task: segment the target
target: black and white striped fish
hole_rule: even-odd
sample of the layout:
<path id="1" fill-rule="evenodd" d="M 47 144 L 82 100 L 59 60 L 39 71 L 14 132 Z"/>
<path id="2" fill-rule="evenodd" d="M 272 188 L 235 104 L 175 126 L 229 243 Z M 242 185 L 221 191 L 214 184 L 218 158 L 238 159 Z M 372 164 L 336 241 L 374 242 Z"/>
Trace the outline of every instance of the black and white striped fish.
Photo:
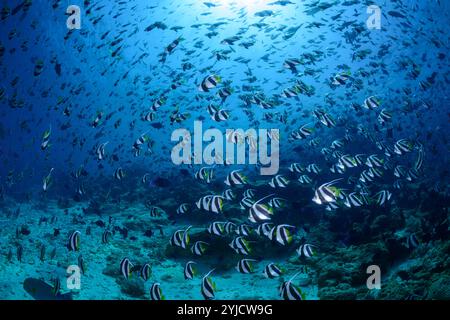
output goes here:
<path id="1" fill-rule="evenodd" d="M 402 189 L 404 186 L 404 184 L 402 180 L 396 180 L 395 182 L 394 180 L 393 187 L 396 189 Z"/>
<path id="2" fill-rule="evenodd" d="M 298 130 L 294 131 L 290 134 L 290 138 L 296 140 L 301 140 L 311 135 L 314 130 L 313 128 L 308 128 L 309 124 L 305 124 L 307 125 L 304 125 L 300 128 Z"/>
<path id="3" fill-rule="evenodd" d="M 190 280 L 193 279 L 197 272 L 193 266 L 193 264 L 196 264 L 196 262 L 192 261 L 188 261 L 185 266 L 184 271 L 184 276 L 186 280 Z"/>
<path id="4" fill-rule="evenodd" d="M 406 176 L 406 180 L 411 182 L 417 180 L 419 177 L 419 172 L 414 168 L 412 168 L 408 170 Z"/>
<path id="5" fill-rule="evenodd" d="M 332 142 L 330 146 L 331 149 L 338 149 L 343 147 L 345 143 L 345 140 L 343 139 L 337 139 L 333 141 Z M 334 152 L 338 152 L 336 158 L 340 158 L 338 157 L 342 156 L 341 151 L 336 151 Z"/>
<path id="6" fill-rule="evenodd" d="M 107 230 L 105 230 L 102 235 L 102 243 L 105 244 L 109 243 L 109 240 L 112 235 L 111 231 Z"/>
<path id="7" fill-rule="evenodd" d="M 236 195 L 232 189 L 229 189 L 225 190 L 222 194 L 222 195 L 226 200 L 230 201 L 235 199 L 236 197 Z"/>
<path id="8" fill-rule="evenodd" d="M 344 156 L 344 153 L 343 152 L 339 150 L 336 150 L 332 152 L 332 157 L 336 159 L 338 159 L 343 156 Z M 334 142 L 335 144 L 335 141 Z"/>
<path id="9" fill-rule="evenodd" d="M 418 156 L 415 162 L 414 167 L 415 170 L 418 171 L 422 168 L 423 162 L 424 153 L 423 148 L 420 148 L 418 154 Z"/>
<path id="10" fill-rule="evenodd" d="M 268 203 L 268 204 L 270 207 L 278 209 L 284 207 L 286 204 L 286 200 L 282 198 L 278 197 L 273 197 L 275 198 L 270 199 Z"/>
<path id="11" fill-rule="evenodd" d="M 368 174 L 372 177 L 380 177 L 384 174 L 383 173 L 379 168 L 371 167 L 373 168 L 369 168 L 367 172 L 368 172 Z"/>
<path id="12" fill-rule="evenodd" d="M 282 283 L 280 287 L 280 296 L 285 300 L 305 300 L 305 295 L 301 290 L 301 289 L 291 283 L 294 279 L 299 273 L 297 273 L 289 280 Z"/>
<path id="13" fill-rule="evenodd" d="M 276 175 L 276 176 L 272 178 L 270 182 L 267 184 L 273 188 L 285 188 L 288 186 L 289 182 L 289 181 L 285 176 L 281 175 Z"/>
<path id="14" fill-rule="evenodd" d="M 374 195 L 375 203 L 380 206 L 382 206 L 384 205 L 391 199 L 392 193 L 387 190 L 382 190 L 380 191 Z"/>
<path id="15" fill-rule="evenodd" d="M 420 244 L 418 239 L 416 235 L 413 233 L 414 234 L 410 234 L 406 239 L 406 247 L 411 250 L 417 248 Z"/>
<path id="16" fill-rule="evenodd" d="M 97 159 L 99 160 L 103 160 L 105 157 L 105 149 L 106 145 L 110 142 L 106 142 L 101 144 L 96 148 Z"/>
<path id="17" fill-rule="evenodd" d="M 366 160 L 366 165 L 369 167 L 379 167 L 383 166 L 383 164 L 384 160 L 377 157 L 377 155 L 373 154 L 374 155 L 370 155 Z"/>
<path id="18" fill-rule="evenodd" d="M 68 243 L 67 248 L 68 246 L 69 251 L 78 251 L 80 248 L 80 238 L 81 232 L 79 231 L 73 231 L 69 237 Z"/>
<path id="19" fill-rule="evenodd" d="M 368 203 L 365 203 L 365 199 L 360 195 L 355 192 L 351 192 L 348 196 L 345 197 L 344 205 L 349 208 L 354 207 L 359 207 Z"/>
<path id="20" fill-rule="evenodd" d="M 344 166 L 342 166 L 338 164 L 334 164 L 330 167 L 330 171 L 333 173 L 344 174 L 346 169 L 346 167 Z"/>
<path id="21" fill-rule="evenodd" d="M 255 232 L 260 236 L 264 236 L 269 237 L 269 235 L 271 231 L 274 226 L 272 223 L 261 223 L 257 228 Z"/>
<path id="22" fill-rule="evenodd" d="M 189 235 L 188 233 L 191 227 L 190 225 L 187 229 L 183 230 L 177 230 L 175 231 L 170 239 L 170 243 L 172 246 L 176 246 L 181 247 L 184 249 L 186 248 L 189 243 L 190 240 Z"/>
<path id="23" fill-rule="evenodd" d="M 271 240 L 275 240 L 280 244 L 284 246 L 289 244 L 293 241 L 293 237 L 289 229 L 295 229 L 295 226 L 290 225 L 286 224 L 281 224 L 283 225 L 278 225 L 272 228 L 272 229 L 268 237 Z"/>
<path id="24" fill-rule="evenodd" d="M 275 194 L 271 194 L 269 195 L 264 197 L 253 203 L 249 210 L 249 216 L 248 218 L 251 222 L 256 223 L 271 220 L 271 216 L 273 215 L 273 208 L 268 205 L 260 203 L 262 201 L 274 195 Z"/>
<path id="25" fill-rule="evenodd" d="M 152 273 L 150 265 L 147 263 L 146 263 L 141 267 L 140 274 L 141 278 L 145 281 L 147 281 L 150 277 Z"/>
<path id="26" fill-rule="evenodd" d="M 184 203 L 182 204 L 177 208 L 176 213 L 179 214 L 184 214 L 188 212 L 190 205 L 188 203 Z"/>
<path id="27" fill-rule="evenodd" d="M 125 173 L 123 169 L 120 167 L 116 169 L 114 173 L 114 178 L 120 181 L 121 180 L 125 177 Z"/>
<path id="28" fill-rule="evenodd" d="M 270 263 L 265 267 L 263 271 L 263 275 L 267 278 L 273 279 L 274 278 L 281 276 L 283 272 L 282 271 L 280 267 L 279 267 L 274 263 Z"/>
<path id="29" fill-rule="evenodd" d="M 325 208 L 326 211 L 334 211 L 339 208 L 339 204 L 335 202 L 330 202 L 330 204 L 329 202 Z"/>
<path id="30" fill-rule="evenodd" d="M 280 95 L 285 98 L 297 97 L 298 96 L 300 92 L 294 87 L 289 87 L 291 88 L 285 88 Z"/>
<path id="31" fill-rule="evenodd" d="M 148 111 L 150 112 L 147 112 L 143 118 L 145 121 L 150 122 L 154 121 L 156 117 L 155 113 L 152 111 Z"/>
<path id="32" fill-rule="evenodd" d="M 202 241 L 196 241 L 192 247 L 191 248 L 191 252 L 195 255 L 199 256 L 203 255 L 206 250 L 207 246 L 209 246 L 210 245 L 206 242 Z"/>
<path id="33" fill-rule="evenodd" d="M 252 230 L 251 226 L 250 226 L 246 224 L 240 224 L 235 230 L 236 234 L 240 235 L 241 236 L 246 236 L 250 235 L 250 234 Z"/>
<path id="34" fill-rule="evenodd" d="M 289 168 L 290 171 L 296 173 L 303 173 L 305 169 L 305 168 L 300 165 L 302 164 L 296 163 L 292 163 Z"/>
<path id="35" fill-rule="evenodd" d="M 124 279 L 129 279 L 129 278 L 132 274 L 132 269 L 133 265 L 128 258 L 123 258 L 120 264 L 120 268 L 121 274 L 126 278 Z"/>
<path id="36" fill-rule="evenodd" d="M 256 190 L 254 189 L 248 189 L 244 191 L 243 196 L 244 197 L 250 198 L 254 198 L 256 194 Z"/>
<path id="37" fill-rule="evenodd" d="M 379 107 L 381 105 L 381 101 L 377 98 L 375 96 L 371 96 L 367 98 L 364 101 L 363 105 L 362 105 L 365 109 L 372 110 Z"/>
<path id="38" fill-rule="evenodd" d="M 224 197 L 216 195 L 208 195 L 199 199 L 196 203 L 197 209 L 201 209 L 215 213 L 221 213 L 223 209 L 223 203 Z"/>
<path id="39" fill-rule="evenodd" d="M 383 125 L 386 123 L 391 121 L 392 119 L 392 114 L 388 111 L 386 109 L 382 109 L 377 119 L 380 124 Z"/>
<path id="40" fill-rule="evenodd" d="M 338 165 L 342 168 L 352 168 L 357 166 L 357 163 L 355 158 L 350 155 L 346 154 L 348 155 L 344 155 L 339 158 Z"/>
<path id="41" fill-rule="evenodd" d="M 254 271 L 254 266 L 253 268 L 252 262 L 257 262 L 257 260 L 253 259 L 241 259 L 237 264 L 236 266 L 236 270 L 241 273 L 247 274 L 255 272 Z"/>
<path id="42" fill-rule="evenodd" d="M 147 184 L 148 180 L 149 182 L 149 178 L 150 174 L 148 173 L 147 173 L 142 177 L 141 181 L 143 184 Z"/>
<path id="43" fill-rule="evenodd" d="M 234 232 L 235 232 L 236 224 L 235 224 L 232 222 L 229 221 L 225 223 L 224 228 L 226 234 L 230 234 Z"/>
<path id="44" fill-rule="evenodd" d="M 368 170 L 363 170 L 360 175 L 359 180 L 364 183 L 372 182 L 374 178 L 372 174 L 370 174 Z"/>
<path id="45" fill-rule="evenodd" d="M 240 173 L 241 170 L 234 170 L 228 174 L 225 181 L 224 181 L 226 185 L 231 186 L 246 184 L 248 183 L 248 181 L 247 177 Z"/>
<path id="46" fill-rule="evenodd" d="M 246 240 L 241 236 L 233 239 L 231 243 L 229 245 L 236 253 L 240 254 L 247 255 L 252 251 L 250 245 L 249 246 L 249 241 Z"/>
<path id="47" fill-rule="evenodd" d="M 334 186 L 335 183 L 343 179 L 335 179 L 335 180 L 325 183 L 320 186 L 315 191 L 314 197 L 313 197 L 312 201 L 319 205 L 332 202 L 335 202 L 341 190 L 335 187 Z"/>
<path id="48" fill-rule="evenodd" d="M 222 236 L 226 233 L 223 222 L 214 222 L 210 224 L 207 229 L 208 233 L 209 233 L 213 235 Z"/>
<path id="49" fill-rule="evenodd" d="M 222 88 L 217 92 L 217 96 L 219 96 L 222 100 L 223 103 L 227 98 L 228 97 L 232 94 L 233 90 L 229 88 Z"/>
<path id="50" fill-rule="evenodd" d="M 354 157 L 355 160 L 358 166 L 364 165 L 362 164 L 365 163 L 365 159 L 364 161 L 365 155 L 363 154 L 356 154 Z"/>
<path id="51" fill-rule="evenodd" d="M 166 98 L 164 97 L 160 97 L 159 99 L 155 100 L 150 108 L 153 111 L 157 111 L 161 106 L 165 104 L 166 100 Z"/>
<path id="52" fill-rule="evenodd" d="M 331 115 L 325 112 L 323 112 L 318 115 L 318 120 L 324 125 L 329 128 L 337 126 L 335 121 Z"/>
<path id="53" fill-rule="evenodd" d="M 303 175 L 299 177 L 298 181 L 302 184 L 310 184 L 312 183 L 312 179 L 306 175 Z"/>
<path id="54" fill-rule="evenodd" d="M 212 116 L 219 110 L 219 108 L 211 103 L 210 103 L 207 108 L 207 111 L 211 117 Z"/>
<path id="55" fill-rule="evenodd" d="M 316 164 L 312 163 L 314 164 L 310 164 L 306 167 L 306 171 L 309 173 L 319 174 L 321 171 L 320 167 Z"/>
<path id="56" fill-rule="evenodd" d="M 296 251 L 299 257 L 303 257 L 310 258 L 316 254 L 314 250 L 312 249 L 316 246 L 309 244 L 302 244 L 304 245 L 300 245 L 300 246 Z"/>
<path id="57" fill-rule="evenodd" d="M 150 296 L 151 300 L 165 300 L 165 298 L 160 287 L 160 284 L 158 283 L 153 283 L 150 289 Z"/>
<path id="58" fill-rule="evenodd" d="M 208 183 L 208 184 L 212 182 L 214 177 L 214 168 L 212 167 L 201 167 L 196 173 L 195 171 L 194 177 L 198 180 L 204 181 L 204 182 Z"/>
<path id="59" fill-rule="evenodd" d="M 408 153 L 412 151 L 414 147 L 414 143 L 409 140 L 405 139 L 399 139 L 394 145 L 394 152 L 399 155 L 404 155 L 402 154 Z"/>
<path id="60" fill-rule="evenodd" d="M 210 274 L 215 270 L 213 269 L 207 273 L 202 279 L 201 288 L 201 292 L 203 296 L 206 300 L 211 300 L 215 298 L 215 293 L 216 287 L 215 283 L 211 280 Z"/>
<path id="61" fill-rule="evenodd" d="M 247 209 L 252 207 L 252 206 L 255 202 L 252 198 L 248 197 L 244 197 L 240 202 L 240 208 L 243 210 Z"/>
<path id="62" fill-rule="evenodd" d="M 405 166 L 401 165 L 397 165 L 394 169 L 394 176 L 398 178 L 402 178 L 406 176 L 407 168 Z"/>
<path id="63" fill-rule="evenodd" d="M 229 116 L 227 110 L 221 109 L 214 113 L 211 117 L 211 119 L 217 122 L 220 122 L 228 120 Z"/>
<path id="64" fill-rule="evenodd" d="M 200 91 L 205 92 L 209 92 L 211 88 L 212 89 L 215 88 L 221 81 L 221 77 L 220 77 L 216 75 L 210 75 L 206 77 L 202 80 L 202 81 L 198 88 L 199 90 Z"/>

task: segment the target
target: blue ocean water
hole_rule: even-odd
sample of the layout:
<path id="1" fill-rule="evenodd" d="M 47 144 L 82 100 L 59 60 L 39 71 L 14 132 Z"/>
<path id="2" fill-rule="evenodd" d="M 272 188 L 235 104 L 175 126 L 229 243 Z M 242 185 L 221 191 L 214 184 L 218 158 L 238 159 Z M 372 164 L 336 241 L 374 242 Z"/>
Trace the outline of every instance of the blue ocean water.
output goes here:
<path id="1" fill-rule="evenodd" d="M 62 1 L 7 1 L 1 2 L 0 25 L 0 159 L 0 299 L 304 299 L 450 299 L 448 194 L 449 70 L 448 1 L 322 1 L 298 0 Z M 226 147 L 237 148 L 233 156 Z"/>

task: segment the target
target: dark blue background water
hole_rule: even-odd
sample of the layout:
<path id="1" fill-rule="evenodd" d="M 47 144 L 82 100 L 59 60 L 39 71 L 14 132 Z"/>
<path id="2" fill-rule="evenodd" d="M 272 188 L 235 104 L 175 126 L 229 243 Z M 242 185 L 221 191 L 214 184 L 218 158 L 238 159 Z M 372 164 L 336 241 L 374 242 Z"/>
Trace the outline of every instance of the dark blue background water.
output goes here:
<path id="1" fill-rule="evenodd" d="M 252 108 L 261 127 L 278 127 L 282 130 L 281 158 L 284 163 L 294 160 L 296 143 L 287 142 L 287 134 L 298 126 L 311 120 L 311 116 L 303 117 L 316 106 L 324 106 L 326 95 L 333 100 L 328 109 L 335 118 L 349 118 L 355 124 L 362 124 L 371 130 L 375 117 L 368 113 L 357 117 L 349 106 L 353 102 L 361 104 L 368 95 L 378 95 L 393 113 L 394 139 L 418 137 L 426 147 L 426 161 L 444 170 L 448 157 L 447 135 L 448 123 L 448 36 L 445 29 L 448 21 L 448 4 L 416 1 L 404 4 L 407 20 L 386 15 L 387 11 L 395 9 L 397 2 L 381 3 L 383 13 L 381 30 L 363 31 L 357 37 L 353 46 L 342 38 L 350 28 L 340 31 L 329 16 L 342 11 L 342 21 L 354 21 L 363 27 L 368 16 L 364 5 L 338 6 L 325 10 L 326 19 L 322 19 L 322 12 L 310 17 L 302 12 L 303 2 L 295 6 L 276 7 L 279 15 L 263 19 L 253 16 L 255 12 L 275 7 L 261 5 L 248 9 L 240 2 L 229 9 L 226 0 L 220 7 L 209 9 L 200 2 L 134 1 L 123 4 L 105 1 L 93 3 L 90 15 L 82 14 L 82 30 L 73 30 L 67 40 L 65 9 L 69 3 L 62 1 L 55 9 L 46 1 L 35 1 L 27 13 L 21 11 L 1 22 L 1 43 L 6 48 L 2 60 L 2 87 L 7 92 L 2 102 L 2 160 L 1 175 L 4 180 L 8 171 L 27 172 L 19 189 L 35 189 L 52 166 L 55 176 L 66 175 L 84 162 L 92 176 L 102 173 L 112 174 L 114 167 L 141 167 L 153 171 L 172 168 L 168 152 L 174 144 L 169 141 L 172 126 L 168 125 L 167 114 L 175 104 L 194 115 L 181 126 L 192 127 L 193 118 L 200 115 L 206 116 L 206 103 L 194 100 L 197 85 L 208 73 L 200 70 L 212 65 L 215 72 L 236 87 L 246 83 L 245 70 L 250 69 L 257 80 L 256 84 L 268 97 L 293 84 L 292 74 L 281 66 L 284 60 L 319 48 L 326 57 L 313 67 L 320 70 L 315 77 L 306 78 L 305 82 L 316 86 L 315 97 L 290 100 L 276 110 L 288 113 L 288 125 L 261 122 L 262 109 Z M 178 71 L 183 60 L 194 64 L 194 69 L 182 73 L 184 85 L 170 93 L 168 103 L 158 112 L 157 119 L 165 125 L 158 131 L 140 119 L 161 91 L 167 88 Z M 362 67 L 372 75 L 364 81 L 364 89 L 349 95 L 341 87 L 333 90 L 324 82 L 335 74 L 338 64 L 347 64 L 353 72 Z M 256 44 L 248 49 L 236 46 L 230 60 L 213 61 L 212 51 L 229 48 L 219 43 L 225 38 L 235 35 L 241 28 L 249 28 L 242 39 L 254 39 Z M 225 102 L 233 120 L 219 125 L 208 119 L 205 124 L 226 128 L 245 128 L 253 126 L 242 113 L 241 102 L 235 93 Z M 131 149 L 134 140 L 150 128 L 149 136 L 156 141 L 153 156 L 134 158 Z M 107 141 L 107 154 L 117 153 L 121 161 L 98 171 L 95 156 L 89 154 L 97 144 Z M 399 71 L 398 63 L 402 60 L 415 61 L 421 72 L 417 80 L 408 80 L 405 71 Z M 158 62 L 158 54 L 179 35 L 185 39 L 164 64 Z M 182 25 L 181 31 L 163 30 L 143 31 L 153 21 L 164 21 L 169 27 Z M 281 26 L 302 26 L 291 39 L 285 40 L 275 31 Z M 41 134 L 52 126 L 51 147 L 47 153 L 39 149 Z M 427 92 L 419 89 L 418 82 L 437 71 L 436 81 Z M 109 42 L 118 37 L 123 38 L 120 54 L 112 59 Z M 89 126 L 98 110 L 112 117 L 96 128 Z M 225 22 L 219 29 L 219 36 L 207 39 L 208 23 Z M 361 61 L 352 61 L 352 53 L 356 50 L 371 49 L 371 56 Z M 7 101 L 15 94 L 25 104 L 22 109 L 10 109 Z M 38 58 L 44 60 L 44 71 L 39 77 L 33 77 L 34 63 Z M 434 106 L 430 110 L 419 106 L 404 112 L 405 104 L 419 104 L 424 99 Z M 318 155 L 310 150 L 300 156 L 313 162 Z M 331 133 L 321 135 L 323 145 L 335 138 Z M 86 140 L 82 148 L 71 145 L 74 138 Z M 61 64 L 61 76 L 56 74 L 52 58 Z M 247 65 L 233 61 L 238 57 L 249 60 Z M 71 107 L 70 118 L 63 115 L 64 107 Z M 253 25 L 261 21 L 268 25 L 261 30 Z M 311 22 L 323 23 L 320 28 L 308 27 Z M 438 180 L 440 175 L 432 170 L 427 174 Z M 123 121 L 117 130 L 112 126 L 119 118 Z M 412 88 L 412 94 L 404 95 L 403 88 Z M 19 82 L 13 87 L 10 82 L 17 77 Z M 70 128 L 61 131 L 62 124 L 69 124 Z M 141 54 L 148 55 L 133 65 Z M 13 9 L 18 3 L 6 1 Z M 18 33 L 8 40 L 8 32 Z M 129 125 L 133 120 L 136 125 L 132 131 Z M 387 53 L 380 57 L 382 45 Z M 260 59 L 268 53 L 267 63 Z M 186 50 L 196 50 L 187 57 Z M 83 3 L 75 1 L 84 11 Z M 109 32 L 103 41 L 99 37 Z M 355 145 L 355 152 L 363 147 Z M 201 16 L 206 11 L 212 15 Z M 57 105 L 62 98 L 66 102 Z M 101 17 L 96 25 L 92 22 Z M 36 28 L 29 26 L 35 21 Z M 443 59 L 436 58 L 440 52 Z"/>

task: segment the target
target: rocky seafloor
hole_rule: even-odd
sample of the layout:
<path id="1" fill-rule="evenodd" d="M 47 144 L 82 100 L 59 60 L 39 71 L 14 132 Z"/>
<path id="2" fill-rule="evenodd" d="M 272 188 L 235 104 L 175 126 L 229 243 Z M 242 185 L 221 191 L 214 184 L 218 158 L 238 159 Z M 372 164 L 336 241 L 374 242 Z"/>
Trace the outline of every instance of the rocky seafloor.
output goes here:
<path id="1" fill-rule="evenodd" d="M 450 245 L 448 211 L 448 198 L 441 194 L 417 190 L 409 197 L 421 196 L 422 202 L 408 201 L 406 194 L 403 202 L 387 208 L 365 208 L 319 213 L 290 206 L 299 227 L 293 243 L 284 247 L 268 241 L 257 241 L 251 257 L 257 259 L 255 274 L 243 274 L 236 272 L 235 265 L 243 257 L 234 253 L 228 246 L 233 237 L 222 238 L 208 234 L 206 229 L 210 222 L 227 220 L 222 216 L 215 217 L 208 213 L 192 213 L 180 218 L 169 214 L 151 218 L 148 209 L 137 198 L 119 203 L 47 200 L 17 202 L 7 198 L 2 202 L 0 220 L 0 299 L 33 299 L 22 287 L 26 278 L 37 278 L 49 282 L 56 277 L 62 280 L 61 292 L 68 292 L 65 286 L 66 268 L 70 265 L 76 265 L 80 255 L 84 258 L 85 272 L 81 278 L 81 288 L 73 291 L 73 299 L 149 299 L 149 289 L 153 282 L 159 282 L 165 299 L 203 299 L 200 290 L 202 275 L 215 268 L 212 277 L 217 286 L 216 299 L 280 299 L 278 288 L 282 281 L 301 271 L 294 281 L 306 295 L 306 299 L 450 299 Z M 190 251 L 171 246 L 168 241 L 175 230 L 185 228 L 189 225 L 193 226 L 190 232 L 191 244 L 200 239 L 211 244 L 202 257 L 193 256 Z M 149 263 L 153 271 L 147 282 L 134 275 L 127 281 L 120 272 L 119 263 L 126 256 L 136 265 Z M 378 265 L 381 270 L 381 289 L 369 290 L 366 285 L 368 275 L 366 270 L 369 265 Z M 264 266 L 273 261 L 283 267 L 284 275 L 276 279 L 266 279 L 262 273 Z M 317 246 L 317 255 L 310 258 L 299 257 L 295 250 L 305 239 Z M 66 247 L 68 236 L 74 230 L 81 231 L 81 247 L 79 252 L 69 252 Z M 190 260 L 196 261 L 200 273 L 192 280 L 185 280 L 183 273 L 185 263 Z M 179 199 L 167 197 L 157 203 L 166 212 L 175 212 Z M 117 228 L 109 243 L 104 244 L 101 240 L 105 227 L 111 220 Z M 417 248 L 408 248 L 405 244 L 406 238 L 413 233 L 421 240 Z M 242 223 L 246 222 L 244 218 L 228 216 L 228 220 Z M 21 261 L 17 257 L 18 246 L 23 250 Z"/>

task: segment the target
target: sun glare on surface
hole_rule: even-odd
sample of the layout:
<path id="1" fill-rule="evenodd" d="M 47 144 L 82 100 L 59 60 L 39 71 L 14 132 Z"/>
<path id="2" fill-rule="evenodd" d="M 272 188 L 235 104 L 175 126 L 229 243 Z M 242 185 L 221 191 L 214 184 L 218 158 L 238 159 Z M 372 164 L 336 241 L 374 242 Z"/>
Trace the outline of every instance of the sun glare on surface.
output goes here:
<path id="1" fill-rule="evenodd" d="M 217 0 L 215 3 L 226 6 L 234 6 L 246 8 L 249 11 L 256 11 L 264 8 L 270 1 L 271 0 Z"/>

